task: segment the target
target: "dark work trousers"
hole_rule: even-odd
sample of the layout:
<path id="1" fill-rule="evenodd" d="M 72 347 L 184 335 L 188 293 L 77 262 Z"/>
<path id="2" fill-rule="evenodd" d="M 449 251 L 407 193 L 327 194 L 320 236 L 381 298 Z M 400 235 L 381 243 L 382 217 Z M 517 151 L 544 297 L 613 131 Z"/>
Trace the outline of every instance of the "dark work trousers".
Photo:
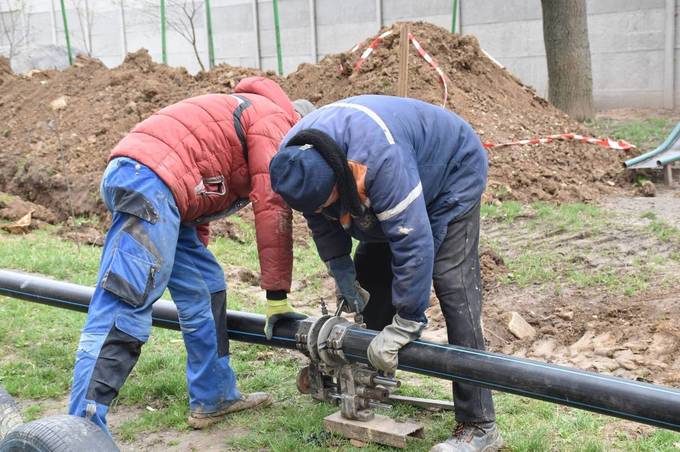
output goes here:
<path id="1" fill-rule="evenodd" d="M 479 244 L 480 216 L 479 203 L 475 208 L 449 224 L 446 235 L 435 257 L 433 283 L 446 322 L 449 344 L 462 346 L 483 350 L 485 346 L 481 324 L 482 290 L 478 248 Z M 392 304 L 391 284 L 392 280 L 391 261 L 392 257 L 388 243 L 362 243 L 357 247 L 354 259 L 357 272 L 357 281 L 372 295 L 364 313 L 364 319 L 369 329 L 380 330 L 390 324 L 396 312 Z M 495 420 L 495 415 L 491 391 L 468 383 L 453 383 L 453 393 L 456 421 L 461 422 L 487 422 Z"/>

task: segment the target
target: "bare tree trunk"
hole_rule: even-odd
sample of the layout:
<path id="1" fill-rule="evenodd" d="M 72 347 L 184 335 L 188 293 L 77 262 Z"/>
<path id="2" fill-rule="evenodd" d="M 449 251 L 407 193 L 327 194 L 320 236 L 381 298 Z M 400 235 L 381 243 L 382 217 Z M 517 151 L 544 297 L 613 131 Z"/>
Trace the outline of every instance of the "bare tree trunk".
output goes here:
<path id="1" fill-rule="evenodd" d="M 85 0 L 85 17 L 87 29 L 87 36 L 88 52 L 91 57 L 93 53 L 92 35 L 93 23 L 94 11 L 90 9 L 89 2 L 88 0 Z"/>
<path id="2" fill-rule="evenodd" d="M 195 56 L 200 67 L 201 71 L 205 71 L 205 67 L 201 59 L 197 44 L 197 40 L 195 26 L 194 22 L 195 14 L 197 10 L 195 7 L 191 15 L 186 14 L 190 17 L 189 25 L 190 23 L 191 36 L 190 43 L 194 51 Z"/>
<path id="3" fill-rule="evenodd" d="M 81 32 L 82 42 L 84 48 L 88 56 L 93 56 L 92 34 L 94 18 L 94 10 L 90 9 L 89 0 L 71 0 L 71 3 L 75 10 Z"/>
<path id="4" fill-rule="evenodd" d="M 195 56 L 199 65 L 201 69 L 201 71 L 204 71 L 205 73 L 205 67 L 203 63 L 198 50 L 196 41 L 194 41 L 191 43 L 194 51 Z"/>
<path id="5" fill-rule="evenodd" d="M 592 91 L 592 74 L 587 22 L 586 0 L 541 0 L 543 20 L 543 30 L 547 61 L 549 81 L 549 100 L 557 107 L 579 121 L 592 118 L 594 114 Z"/>
<path id="6" fill-rule="evenodd" d="M 13 1 L 7 0 L 3 2 L 0 1 L 0 31 L 8 47 L 8 57 L 10 62 L 16 54 L 19 48 L 28 44 L 30 37 L 30 23 L 27 17 L 28 12 L 26 0 L 19 0 Z"/>

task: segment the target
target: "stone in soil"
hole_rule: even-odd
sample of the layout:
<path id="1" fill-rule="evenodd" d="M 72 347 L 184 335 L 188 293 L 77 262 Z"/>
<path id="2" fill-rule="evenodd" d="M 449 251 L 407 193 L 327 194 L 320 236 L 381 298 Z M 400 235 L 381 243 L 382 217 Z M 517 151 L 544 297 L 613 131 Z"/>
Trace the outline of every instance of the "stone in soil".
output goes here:
<path id="1" fill-rule="evenodd" d="M 513 311 L 508 313 L 505 317 L 506 325 L 508 329 L 513 335 L 519 339 L 528 339 L 532 338 L 536 336 L 536 330 L 517 312 Z"/>

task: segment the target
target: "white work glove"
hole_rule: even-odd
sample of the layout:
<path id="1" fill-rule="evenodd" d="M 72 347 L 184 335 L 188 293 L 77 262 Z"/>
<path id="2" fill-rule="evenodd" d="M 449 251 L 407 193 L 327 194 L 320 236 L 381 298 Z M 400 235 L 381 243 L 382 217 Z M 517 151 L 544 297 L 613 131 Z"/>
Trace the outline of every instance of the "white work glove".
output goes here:
<path id="1" fill-rule="evenodd" d="M 367 356 L 370 363 L 377 369 L 389 374 L 395 374 L 398 364 L 398 352 L 402 347 L 419 338 L 425 326 L 425 323 L 404 319 L 397 314 L 393 318 L 392 323 L 384 328 L 371 342 L 367 350 Z"/>

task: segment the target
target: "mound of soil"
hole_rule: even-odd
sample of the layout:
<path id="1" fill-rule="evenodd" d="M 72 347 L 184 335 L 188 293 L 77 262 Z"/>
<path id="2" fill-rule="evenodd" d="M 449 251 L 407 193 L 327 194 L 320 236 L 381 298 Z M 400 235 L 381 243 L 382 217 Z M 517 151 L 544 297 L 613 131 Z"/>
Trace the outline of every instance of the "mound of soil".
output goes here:
<path id="1" fill-rule="evenodd" d="M 579 129 L 579 125 L 546 101 L 508 72 L 498 66 L 483 53 L 475 37 L 450 33 L 444 29 L 428 23 L 418 22 L 411 24 L 411 32 L 422 46 L 437 62 L 448 78 L 448 100 L 446 107 L 465 118 L 485 141 L 497 141 L 524 138 L 528 135 L 554 133 L 570 130 Z M 282 83 L 292 98 L 305 97 L 317 105 L 324 105 L 346 97 L 362 94 L 379 94 L 396 95 L 399 69 L 400 23 L 381 29 L 380 33 L 392 30 L 392 34 L 386 37 L 356 72 L 353 66 L 369 42 L 365 42 L 356 51 L 327 56 L 317 65 L 303 64 Z M 443 98 L 443 87 L 438 75 L 411 45 L 409 52 L 409 96 L 441 106 Z"/>
<path id="2" fill-rule="evenodd" d="M 448 100 L 445 106 L 471 123 L 484 142 L 501 142 L 567 132 L 587 133 L 584 127 L 571 119 L 486 56 L 473 36 L 462 36 L 428 23 L 411 23 L 411 32 L 426 51 L 438 62 L 448 79 Z M 624 181 L 618 152 L 578 143 L 552 143 L 535 147 L 502 148 L 490 151 L 490 184 L 486 199 L 549 200 L 588 200 L 612 191 L 612 186 Z M 384 39 L 358 70 L 354 70 L 355 63 L 370 41 L 366 41 L 355 51 L 327 56 L 318 65 L 303 64 L 283 81 L 283 86 L 292 98 L 305 97 L 319 106 L 358 94 L 379 94 L 396 95 L 399 63 L 399 23 L 380 31 L 393 30 L 392 34 Z M 409 96 L 440 105 L 443 99 L 443 87 L 438 75 L 412 46 L 409 52 Z"/>
<path id="3" fill-rule="evenodd" d="M 7 82 L 16 78 L 11 68 L 9 60 L 5 57 L 0 56 L 0 86 Z"/>
<path id="4" fill-rule="evenodd" d="M 0 61 L 0 75 L 5 81 L 0 94 L 0 146 L 3 150 L 3 164 L 0 168 L 0 190 L 16 194 L 28 200 L 51 208 L 62 220 L 70 215 L 101 213 L 104 209 L 99 197 L 98 186 L 110 150 L 134 125 L 162 107 L 191 96 L 219 92 L 230 92 L 242 78 L 255 75 L 274 76 L 258 70 L 221 65 L 208 72 L 192 76 L 183 68 L 173 68 L 153 62 L 147 51 L 143 49 L 128 55 L 121 66 L 110 70 L 97 60 L 79 57 L 75 65 L 64 71 L 47 71 L 37 72 L 28 77 L 5 79 Z M 49 104 L 62 97 L 62 105 L 56 108 Z"/>
<path id="5" fill-rule="evenodd" d="M 185 98 L 210 92 L 230 92 L 240 79 L 254 75 L 265 75 L 278 80 L 273 73 L 221 65 L 192 77 L 184 68 L 173 68 L 153 62 L 145 49 L 129 54 L 121 66 L 109 70 L 97 60 L 79 57 L 75 65 L 63 71 L 35 71 L 29 76 L 15 77 L 7 67 L 6 61 L 0 61 L 0 78 L 3 82 L 0 98 L 0 146 L 3 150 L 3 164 L 0 168 L 0 189 L 53 209 L 59 218 L 104 212 L 98 193 L 98 184 L 110 150 L 136 123 L 162 107 Z M 496 142 L 562 132 L 587 132 L 486 56 L 474 37 L 456 35 L 429 23 L 412 23 L 412 32 L 426 50 L 438 61 L 448 78 L 449 98 L 446 106 L 468 120 L 484 140 Z M 543 200 L 565 201 L 590 200 L 610 191 L 624 179 L 618 152 L 578 143 L 563 142 L 530 147 L 513 147 L 490 150 L 489 186 L 484 201 L 512 199 L 524 201 Z M 397 86 L 399 33 L 398 25 L 356 72 L 352 68 L 362 49 L 327 57 L 317 65 L 305 64 L 281 82 L 291 98 L 307 98 L 320 105 L 361 93 L 394 94 Z M 443 90 L 438 75 L 412 48 L 410 54 L 410 95 L 436 104 L 442 101 Z M 55 108 L 52 102 L 61 98 L 61 107 Z"/>

